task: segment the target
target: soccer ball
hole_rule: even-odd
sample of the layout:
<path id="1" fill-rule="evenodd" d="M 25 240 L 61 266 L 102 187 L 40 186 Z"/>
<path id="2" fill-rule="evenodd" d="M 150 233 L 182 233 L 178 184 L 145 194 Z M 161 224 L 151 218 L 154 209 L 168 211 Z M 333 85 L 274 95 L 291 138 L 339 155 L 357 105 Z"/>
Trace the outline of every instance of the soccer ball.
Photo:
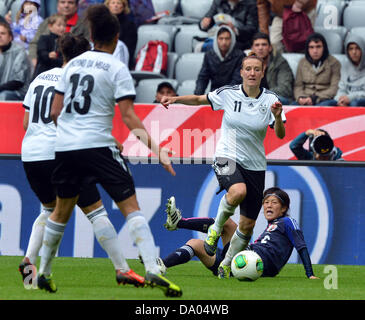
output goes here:
<path id="1" fill-rule="evenodd" d="M 231 270 L 234 277 L 241 281 L 254 281 L 258 279 L 262 275 L 263 269 L 263 264 L 262 260 L 258 254 L 253 251 L 248 250 L 244 250 L 236 254 L 233 259 L 231 265 Z"/>

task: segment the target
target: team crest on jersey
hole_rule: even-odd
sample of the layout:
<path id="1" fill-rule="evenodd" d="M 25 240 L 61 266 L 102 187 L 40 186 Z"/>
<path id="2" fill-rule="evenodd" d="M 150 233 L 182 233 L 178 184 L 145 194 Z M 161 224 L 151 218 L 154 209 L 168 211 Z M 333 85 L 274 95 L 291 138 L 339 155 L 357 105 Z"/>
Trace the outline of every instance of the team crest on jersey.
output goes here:
<path id="1" fill-rule="evenodd" d="M 259 111 L 263 114 L 265 114 L 267 110 L 267 106 L 265 105 L 261 105 L 259 109 Z"/>
<path id="2" fill-rule="evenodd" d="M 277 229 L 278 225 L 277 227 L 277 224 L 271 224 L 271 226 L 270 224 L 266 230 L 267 232 L 271 232 Z"/>

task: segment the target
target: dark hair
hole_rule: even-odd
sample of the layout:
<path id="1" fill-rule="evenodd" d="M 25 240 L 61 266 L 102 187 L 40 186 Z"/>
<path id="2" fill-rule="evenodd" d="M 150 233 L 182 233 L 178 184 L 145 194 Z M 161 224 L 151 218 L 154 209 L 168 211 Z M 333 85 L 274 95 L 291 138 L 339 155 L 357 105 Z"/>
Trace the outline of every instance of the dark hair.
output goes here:
<path id="1" fill-rule="evenodd" d="M 157 92 L 160 92 L 163 88 L 167 88 L 173 90 L 175 93 L 175 89 L 174 88 L 171 84 L 171 83 L 164 81 L 166 82 L 162 82 L 158 85 L 157 90 Z"/>
<path id="2" fill-rule="evenodd" d="M 273 187 L 265 190 L 263 194 L 263 200 L 264 202 L 265 198 L 271 195 L 272 195 L 276 196 L 282 205 L 286 207 L 286 211 L 284 212 L 284 216 L 286 216 L 288 215 L 288 211 L 290 207 L 290 199 L 288 194 L 283 190 L 277 187 Z"/>
<path id="3" fill-rule="evenodd" d="M 228 26 L 224 26 L 222 27 L 221 27 L 217 33 L 217 37 L 221 34 L 225 32 L 228 32 L 230 35 L 231 37 L 231 33 Z"/>
<path id="4" fill-rule="evenodd" d="M 253 45 L 254 41 L 259 39 L 263 39 L 267 40 L 269 45 L 271 45 L 270 37 L 266 34 L 262 32 L 258 32 L 254 34 L 252 38 L 251 46 Z"/>
<path id="5" fill-rule="evenodd" d="M 325 61 L 329 55 L 329 51 L 327 42 L 325 38 L 322 34 L 318 33 L 312 33 L 307 39 L 305 45 L 305 56 L 308 61 L 312 64 L 316 64 L 315 63 L 320 61 L 323 63 L 324 59 Z M 316 43 L 318 42 L 322 42 L 323 46 L 323 54 L 319 61 L 314 61 L 309 54 L 309 43 L 312 42 L 312 41 Z"/>
<path id="6" fill-rule="evenodd" d="M 66 25 L 67 21 L 67 18 L 65 16 L 58 13 L 56 13 L 52 15 L 47 19 L 48 21 L 48 25 L 52 25 L 56 23 L 58 19 L 62 19 L 65 23 Z"/>
<path id="7" fill-rule="evenodd" d="M 87 10 L 87 18 L 89 22 L 91 34 L 91 37 L 94 43 L 107 44 L 111 42 L 119 32 L 120 29 L 119 22 L 116 16 L 112 14 L 107 7 L 103 4 L 98 4 L 90 6 Z"/>
<path id="8" fill-rule="evenodd" d="M 11 27 L 8 22 L 4 19 L 5 20 L 0 20 L 0 26 L 3 26 L 6 30 L 7 28 L 7 30 L 9 34 L 12 38 L 13 40 L 14 36 L 13 38 L 13 33 Z"/>
<path id="9" fill-rule="evenodd" d="M 89 41 L 85 38 L 80 36 L 80 37 L 74 35 L 70 33 L 65 33 L 65 34 L 61 36 L 58 40 L 58 46 L 63 56 L 64 61 L 67 62 L 79 55 L 91 49 Z"/>

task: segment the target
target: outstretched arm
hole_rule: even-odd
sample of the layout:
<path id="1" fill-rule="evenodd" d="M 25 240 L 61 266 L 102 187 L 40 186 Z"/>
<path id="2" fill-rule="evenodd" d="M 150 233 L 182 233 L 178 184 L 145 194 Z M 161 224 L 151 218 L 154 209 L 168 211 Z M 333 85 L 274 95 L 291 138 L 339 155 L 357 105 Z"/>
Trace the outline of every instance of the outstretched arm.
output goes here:
<path id="1" fill-rule="evenodd" d="M 319 279 L 318 277 L 314 276 L 314 275 L 310 258 L 308 250 L 305 246 L 304 248 L 300 249 L 298 252 L 301 258 L 303 265 L 305 269 L 306 276 L 310 279 Z"/>
<path id="2" fill-rule="evenodd" d="M 118 102 L 118 105 L 120 109 L 123 121 L 132 133 L 139 139 L 154 153 L 159 156 L 159 160 L 166 171 L 168 171 L 171 175 L 175 176 L 176 174 L 172 166 L 170 158 L 168 156 L 168 150 L 160 147 L 153 141 L 151 137 L 146 130 L 143 124 L 137 115 L 135 114 L 133 100 L 129 99 L 125 99 Z"/>
<path id="3" fill-rule="evenodd" d="M 202 105 L 209 104 L 206 93 L 205 95 L 193 95 L 179 96 L 171 97 L 167 96 L 163 96 L 161 100 L 161 104 L 167 109 L 170 104 L 174 104 L 176 103 L 188 105 Z"/>

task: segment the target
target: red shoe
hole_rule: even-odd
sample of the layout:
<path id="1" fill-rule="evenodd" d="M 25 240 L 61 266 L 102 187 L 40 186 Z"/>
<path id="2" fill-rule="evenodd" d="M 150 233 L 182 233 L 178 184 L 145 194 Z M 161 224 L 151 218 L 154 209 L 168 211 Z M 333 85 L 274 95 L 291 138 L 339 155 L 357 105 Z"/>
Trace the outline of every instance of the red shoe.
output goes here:
<path id="1" fill-rule="evenodd" d="M 126 284 L 131 284 L 135 286 L 136 287 L 143 287 L 147 284 L 145 284 L 145 279 L 141 276 L 136 273 L 131 269 L 129 271 L 124 273 L 119 270 L 116 271 L 116 280 L 119 285 L 121 284 L 125 285 Z"/>

